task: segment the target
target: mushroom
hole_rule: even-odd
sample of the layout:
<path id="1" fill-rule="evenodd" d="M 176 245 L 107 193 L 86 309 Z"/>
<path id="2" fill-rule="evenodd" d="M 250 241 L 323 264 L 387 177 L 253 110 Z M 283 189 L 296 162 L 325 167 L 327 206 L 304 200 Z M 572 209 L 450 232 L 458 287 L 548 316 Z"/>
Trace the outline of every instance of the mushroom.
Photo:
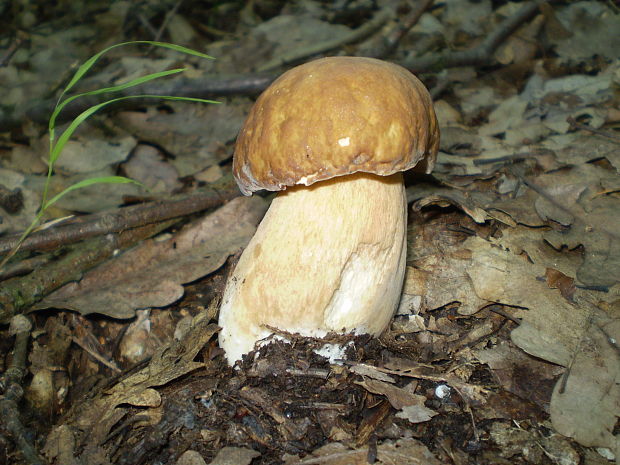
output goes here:
<path id="1" fill-rule="evenodd" d="M 329 57 L 303 64 L 284 73 L 263 92 L 251 110 L 237 139 L 233 163 L 233 172 L 241 191 L 247 196 L 260 189 L 279 191 L 227 282 L 219 314 L 219 341 L 231 365 L 255 347 L 255 343 L 272 334 L 272 328 L 311 337 L 322 337 L 330 332 L 378 335 L 386 329 L 398 305 L 404 277 L 406 254 L 407 205 L 402 173 L 417 164 L 427 173 L 432 169 L 439 142 L 437 122 L 428 91 L 414 75 L 400 66 L 371 58 L 349 57 Z"/>

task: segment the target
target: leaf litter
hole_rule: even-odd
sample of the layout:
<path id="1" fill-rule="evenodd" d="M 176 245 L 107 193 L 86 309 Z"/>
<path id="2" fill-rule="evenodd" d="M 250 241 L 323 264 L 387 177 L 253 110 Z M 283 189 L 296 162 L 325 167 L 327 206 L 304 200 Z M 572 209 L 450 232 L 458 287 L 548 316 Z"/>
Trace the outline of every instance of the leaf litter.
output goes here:
<path id="1" fill-rule="evenodd" d="M 220 268 L 228 256 L 232 255 L 247 243 L 254 233 L 256 226 L 266 210 L 266 205 L 260 197 L 235 199 L 217 211 L 188 226 L 173 235 L 145 241 L 137 247 L 86 274 L 79 283 L 70 283 L 51 294 L 38 304 L 36 308 L 68 308 L 84 314 L 98 313 L 117 318 L 132 318 L 136 309 L 167 306 L 183 296 L 183 284 L 194 281 Z"/>
<path id="2" fill-rule="evenodd" d="M 619 67 L 614 34 L 619 12 L 606 2 L 547 3 L 497 50 L 495 60 L 503 66 L 483 70 L 469 65 L 422 77 L 440 90 L 435 102 L 442 132 L 441 150 L 432 180 L 408 182 L 407 196 L 411 206 L 406 277 L 402 301 L 392 327 L 379 341 L 352 337 L 345 365 L 330 364 L 311 350 L 322 342 L 299 340 L 291 347 L 276 341 L 232 371 L 223 363 L 213 322 L 230 258 L 248 242 L 268 203 L 259 198 L 237 199 L 204 216 L 176 226 L 84 273 L 80 281 L 66 284 L 37 304 L 24 407 L 35 418 L 54 418 L 33 425 L 50 463 L 398 463 L 606 463 L 620 456 L 619 325 L 618 146 L 617 142 Z M 207 187 L 229 170 L 232 143 L 251 102 L 244 92 L 216 106 L 191 106 L 174 102 L 123 109 L 100 117 L 74 137 L 54 176 L 55 190 L 92 175 L 129 174 L 160 194 Z M 209 36 L 208 53 L 219 58 L 213 63 L 190 59 L 188 80 L 209 80 L 217 73 L 246 73 L 278 66 L 280 57 L 301 57 L 317 43 L 345 40 L 377 12 L 362 4 L 366 16 L 310 0 L 272 10 L 261 2 L 233 16 L 211 7 L 208 21 L 197 20 L 182 4 L 162 30 L 183 42 Z M 28 110 L 34 122 L 21 124 L 29 96 L 44 100 L 75 56 L 88 57 L 86 28 L 78 25 L 33 40 L 0 71 L 0 80 L 9 91 L 4 104 L 22 131 L 17 141 L 7 131 L 2 135 L 0 186 L 23 193 L 23 206 L 0 205 L 3 233 L 23 230 L 36 210 L 45 172 L 34 103 Z M 431 54 L 447 46 L 465 49 L 488 35 L 501 20 L 518 12 L 523 2 L 459 1 L 426 12 L 389 59 L 407 63 L 412 53 Z M 115 50 L 106 63 L 84 82 L 84 90 L 179 65 L 179 57 L 165 50 L 148 57 L 134 51 L 128 57 Z M 67 195 L 50 215 L 100 211 L 149 194 L 132 186 L 99 186 Z M 126 40 L 120 24 L 157 22 L 166 13 L 155 5 L 137 12 L 120 4 L 97 9 L 96 23 L 110 35 L 95 42 Z M 373 48 L 362 41 L 334 48 L 348 54 Z M 4 354 L 11 350 L 11 338 L 3 331 L 0 346 Z M 30 17 L 24 11 L 19 21 L 27 25 Z M 374 34 L 389 32 L 389 21 Z"/>

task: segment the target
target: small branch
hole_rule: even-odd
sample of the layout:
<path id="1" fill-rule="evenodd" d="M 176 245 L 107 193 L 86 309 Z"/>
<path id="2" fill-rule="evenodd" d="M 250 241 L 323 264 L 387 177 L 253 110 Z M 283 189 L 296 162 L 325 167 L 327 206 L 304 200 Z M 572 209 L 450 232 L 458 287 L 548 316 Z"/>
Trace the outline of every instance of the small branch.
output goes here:
<path id="1" fill-rule="evenodd" d="M 180 76 L 176 79 L 168 81 L 158 81 L 143 85 L 138 89 L 129 89 L 123 92 L 114 93 L 115 97 L 144 94 L 159 95 L 170 95 L 203 98 L 210 98 L 230 96 L 255 96 L 259 94 L 277 77 L 278 74 L 217 75 L 204 75 L 199 78 L 189 78 Z M 21 125 L 26 117 L 36 123 L 46 126 L 50 115 L 54 108 L 57 99 L 53 98 L 42 100 L 41 98 L 25 103 L 14 111 L 4 110 L 0 103 L 0 131 L 6 131 Z M 102 95 L 85 97 L 75 100 L 65 107 L 56 120 L 58 126 L 72 120 L 81 113 L 91 107 L 107 100 L 109 96 Z M 101 110 L 99 114 L 109 113 L 121 109 L 135 109 L 154 104 L 158 101 L 152 98 L 146 99 L 135 98 L 107 106 Z"/>
<path id="2" fill-rule="evenodd" d="M 605 131 L 598 129 L 590 127 L 590 126 L 579 123 L 571 116 L 566 119 L 572 129 L 578 129 L 587 131 L 610 139 L 615 142 L 620 142 L 620 136 L 614 133 L 609 131 Z"/>
<path id="3" fill-rule="evenodd" d="M 501 43 L 502 43 L 524 23 L 533 17 L 537 12 L 543 0 L 536 0 L 525 3 L 521 9 L 512 16 L 507 18 L 499 24 L 497 28 L 482 42 L 476 47 L 472 49 L 461 51 L 445 51 L 440 53 L 418 58 L 412 59 L 400 64 L 417 73 L 432 71 L 438 71 L 446 68 L 470 65 L 477 66 L 482 66 L 492 64 L 494 53 Z"/>
<path id="4" fill-rule="evenodd" d="M 25 33 L 20 31 L 8 47 L 0 58 L 0 67 L 6 67 L 14 55 L 19 49 L 28 36 Z"/>
<path id="5" fill-rule="evenodd" d="M 383 49 L 374 56 L 377 58 L 383 58 L 391 55 L 395 51 L 403 37 L 416 25 L 423 14 L 426 11 L 431 7 L 435 0 L 421 0 L 418 6 L 409 13 L 401 22 L 397 24 L 393 31 L 392 31 L 383 38 Z"/>
<path id="6" fill-rule="evenodd" d="M 39 301 L 52 292 L 67 283 L 81 279 L 84 272 L 112 256 L 117 250 L 126 248 L 165 229 L 173 224 L 175 220 L 165 222 L 134 229 L 117 234 L 108 234 L 104 236 L 91 239 L 74 247 L 69 253 L 24 277 L 12 278 L 2 283 L 0 290 L 0 324 L 8 322 L 10 318 Z"/>
<path id="7" fill-rule="evenodd" d="M 176 14 L 183 1 L 184 0 L 177 0 L 177 1 L 173 8 L 167 12 L 161 25 L 156 34 L 152 40 L 155 41 L 160 41 L 161 38 L 165 29 L 169 23 Z M 150 46 L 153 47 L 155 46 Z"/>
<path id="8" fill-rule="evenodd" d="M 258 68 L 259 72 L 272 70 L 281 66 L 295 63 L 312 56 L 321 54 L 340 47 L 344 45 L 359 41 L 368 36 L 385 24 L 390 18 L 391 14 L 390 9 L 384 8 L 377 13 L 372 19 L 343 38 L 329 40 L 317 43 L 310 46 L 291 51 L 269 61 Z"/>
<path id="9" fill-rule="evenodd" d="M 235 197 L 240 195 L 237 187 L 222 191 L 213 190 L 200 192 L 189 195 L 180 195 L 168 200 L 162 200 L 118 209 L 113 211 L 84 216 L 76 218 L 71 223 L 61 223 L 51 228 L 40 230 L 31 234 L 21 245 L 20 250 L 48 250 L 89 238 L 106 234 L 125 230 L 184 216 L 204 210 L 216 207 Z M 0 255 L 7 253 L 17 244 L 20 234 L 0 238 Z"/>
<path id="10" fill-rule="evenodd" d="M 29 435 L 21 421 L 18 407 L 23 395 L 22 381 L 26 373 L 26 363 L 31 327 L 30 321 L 24 315 L 19 315 L 11 321 L 12 330 L 15 326 L 15 340 L 12 361 L 0 380 L 0 387 L 2 391 L 0 398 L 0 420 L 1 428 L 12 439 L 22 456 L 24 463 L 35 465 L 44 465 L 45 463 L 38 455 L 33 445 L 29 439 Z"/>
<path id="11" fill-rule="evenodd" d="M 204 98 L 214 98 L 220 96 L 259 95 L 280 73 L 268 74 L 253 74 L 226 76 L 217 75 L 194 78 L 181 77 L 170 81 L 151 83 L 140 88 L 117 93 L 118 96 L 149 94 L 185 96 Z M 542 0 L 528 2 L 513 16 L 505 19 L 480 45 L 472 49 L 463 51 L 448 51 L 398 63 L 416 73 L 433 72 L 448 68 L 469 65 L 480 66 L 492 64 L 494 52 L 500 44 L 525 22 L 535 15 Z M 22 124 L 24 116 L 39 124 L 46 124 L 56 102 L 55 98 L 42 101 L 38 100 L 24 105 L 14 112 L 0 111 L 0 131 L 7 131 Z M 264 65 L 271 67 L 278 66 L 331 50 L 349 42 L 339 41 L 323 42 L 303 51 L 303 57 L 298 50 L 293 54 L 279 58 L 278 62 L 271 62 Z M 92 106 L 104 102 L 105 96 L 99 98 L 87 97 L 75 100 L 64 109 L 57 120 L 58 125 L 73 119 L 79 114 Z M 347 37 L 350 41 L 359 40 L 374 27 L 379 27 L 389 19 L 389 12 L 381 10 L 373 19 Z M 101 113 L 136 108 L 153 103 L 153 99 L 131 99 L 102 108 Z"/>
<path id="12" fill-rule="evenodd" d="M 123 371 L 118 368 L 114 362 L 107 359 L 96 351 L 90 348 L 87 343 L 78 338 L 76 336 L 72 337 L 72 341 L 94 359 L 106 367 L 117 373 L 121 373 Z"/>

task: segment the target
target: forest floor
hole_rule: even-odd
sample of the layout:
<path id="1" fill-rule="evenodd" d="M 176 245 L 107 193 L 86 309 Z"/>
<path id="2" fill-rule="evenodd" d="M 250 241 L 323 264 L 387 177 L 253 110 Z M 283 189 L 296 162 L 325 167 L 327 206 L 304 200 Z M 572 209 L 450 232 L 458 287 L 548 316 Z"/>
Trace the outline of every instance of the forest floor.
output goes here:
<path id="1" fill-rule="evenodd" d="M 0 258 L 6 257 L 40 210 L 50 162 L 49 120 L 61 93 L 82 62 L 110 45 L 135 40 L 170 42 L 208 54 L 212 60 L 147 45 L 128 45 L 109 50 L 71 90 L 70 95 L 123 84 L 150 73 L 185 67 L 184 73 L 105 95 L 92 94 L 73 101 L 57 116 L 57 137 L 82 112 L 115 96 L 135 96 L 103 107 L 76 129 L 53 166 L 47 199 L 86 179 L 126 176 L 141 183 L 97 183 L 69 192 L 43 212 L 44 228 L 36 229 L 0 270 L 0 464 L 373 464 L 609 464 L 620 455 L 620 61 L 620 9 L 611 1 L 392 0 L 374 1 L 265 0 L 202 2 L 41 2 L 0 3 Z M 442 135 L 437 162 L 431 175 L 405 175 L 409 208 L 407 269 L 401 302 L 390 328 L 379 338 L 345 336 L 347 355 L 331 363 L 314 351 L 323 341 L 292 337 L 293 343 L 274 342 L 230 369 L 217 342 L 217 311 L 228 275 L 268 207 L 271 196 L 242 197 L 230 174 L 235 138 L 256 96 L 286 69 L 320 56 L 370 56 L 397 63 L 419 76 L 432 95 Z M 217 104 L 133 97 L 142 94 L 173 95 L 218 100 Z"/>

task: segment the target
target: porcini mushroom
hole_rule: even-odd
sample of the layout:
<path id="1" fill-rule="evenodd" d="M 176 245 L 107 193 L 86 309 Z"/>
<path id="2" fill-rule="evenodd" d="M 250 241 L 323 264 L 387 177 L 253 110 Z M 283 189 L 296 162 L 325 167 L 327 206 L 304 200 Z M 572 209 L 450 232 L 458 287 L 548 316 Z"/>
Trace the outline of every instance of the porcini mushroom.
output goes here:
<path id="1" fill-rule="evenodd" d="M 402 172 L 420 164 L 427 173 L 432 169 L 439 142 L 439 133 L 430 95 L 422 83 L 406 69 L 380 60 L 356 57 L 329 57 L 303 64 L 284 73 L 263 92 L 251 110 L 237 139 L 233 162 L 233 172 L 241 191 L 247 196 L 260 189 L 279 191 L 228 281 L 219 311 L 220 343 L 230 365 L 253 349 L 256 342 L 270 335 L 273 328 L 305 336 L 322 337 L 331 332 L 379 335 L 388 325 L 398 304 L 405 272 L 407 208 Z"/>

